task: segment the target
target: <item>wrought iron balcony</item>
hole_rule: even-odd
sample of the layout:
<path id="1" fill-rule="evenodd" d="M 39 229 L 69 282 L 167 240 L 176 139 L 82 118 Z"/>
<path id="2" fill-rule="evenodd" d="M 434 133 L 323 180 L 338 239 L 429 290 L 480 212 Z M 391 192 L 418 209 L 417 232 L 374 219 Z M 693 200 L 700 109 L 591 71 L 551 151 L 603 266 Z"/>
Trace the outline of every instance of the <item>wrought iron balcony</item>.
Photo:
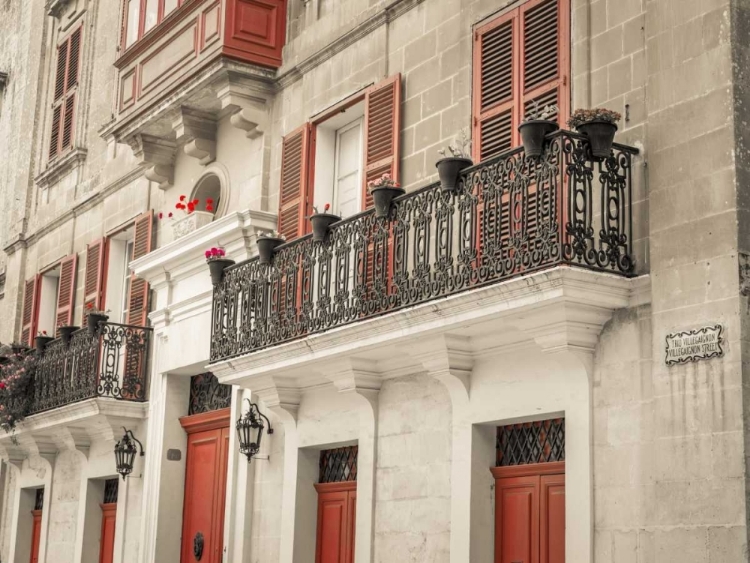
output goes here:
<path id="1" fill-rule="evenodd" d="M 59 338 L 49 343 L 38 361 L 34 378 L 32 382 L 31 402 L 28 413 L 33 414 L 92 398 L 107 398 L 129 401 L 145 401 L 148 352 L 152 328 L 110 323 L 102 323 L 98 336 L 92 336 L 86 328 L 74 332 L 68 344 Z"/>
<path id="2" fill-rule="evenodd" d="M 228 268 L 221 283 L 214 288 L 212 319 L 211 363 L 216 362 L 401 309 L 545 269 L 563 265 L 604 271 L 626 276 L 632 275 L 635 263 L 632 248 L 632 161 L 637 149 L 616 144 L 607 160 L 593 159 L 585 138 L 563 130 L 548 137 L 549 145 L 542 158 L 526 158 L 521 147 L 463 171 L 455 192 L 443 191 L 436 183 L 395 199 L 388 218 L 376 218 L 372 209 L 334 224 L 325 243 L 314 243 L 310 234 L 278 247 L 272 265 L 261 265 L 256 257 Z"/>

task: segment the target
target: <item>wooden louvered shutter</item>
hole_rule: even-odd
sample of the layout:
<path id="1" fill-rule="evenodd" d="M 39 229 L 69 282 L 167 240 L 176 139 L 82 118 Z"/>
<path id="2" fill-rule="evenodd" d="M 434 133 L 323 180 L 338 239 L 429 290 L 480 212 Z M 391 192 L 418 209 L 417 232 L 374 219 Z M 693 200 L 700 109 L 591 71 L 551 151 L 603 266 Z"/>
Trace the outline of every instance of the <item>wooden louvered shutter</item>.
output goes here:
<path id="1" fill-rule="evenodd" d="M 520 37 L 524 38 L 520 43 L 520 58 L 523 64 L 520 79 L 523 106 L 525 115 L 533 114 L 535 100 L 540 109 L 550 105 L 556 105 L 559 109 L 559 115 L 554 116 L 563 128 L 569 115 L 570 101 L 570 47 L 569 0 L 532 0 L 520 6 Z"/>
<path id="2" fill-rule="evenodd" d="M 89 307 L 93 307 L 99 309 L 103 308 L 106 289 L 106 272 L 108 261 L 108 240 L 105 238 L 87 246 L 86 257 L 86 264 L 84 286 L 84 316 Z"/>
<path id="3" fill-rule="evenodd" d="M 401 99 L 401 74 L 396 74 L 368 89 L 365 95 L 364 168 L 363 181 L 363 209 L 367 209 L 373 206 L 373 200 L 367 188 L 367 183 L 380 177 L 385 173 L 389 173 L 394 180 L 399 181 L 400 161 Z"/>
<path id="4" fill-rule="evenodd" d="M 521 122 L 516 101 L 520 86 L 517 79 L 520 64 L 517 44 L 519 21 L 517 9 L 501 16 L 476 30 L 474 35 L 473 66 L 473 159 L 477 162 L 484 161 L 509 149 L 515 144 L 516 136 L 514 124 Z"/>
<path id="5" fill-rule="evenodd" d="M 75 119 L 76 94 L 80 71 L 82 28 L 78 27 L 58 49 L 54 93 L 52 125 L 52 130 L 50 138 L 49 156 L 51 160 L 73 146 L 73 139 Z"/>
<path id="6" fill-rule="evenodd" d="M 310 135 L 311 129 L 311 124 L 307 123 L 283 138 L 282 149 L 282 161 L 278 224 L 278 231 L 289 241 L 306 233 L 306 218 L 310 213 L 311 200 L 309 192 Z"/>
<path id="7" fill-rule="evenodd" d="M 128 316 L 126 323 L 132 325 L 147 326 L 149 284 L 144 280 L 133 275 L 131 276 L 130 291 L 127 299 L 128 305 Z M 144 256 L 152 251 L 153 225 L 153 211 L 149 210 L 135 220 L 133 254 L 130 260 L 135 260 Z"/>
<path id="8" fill-rule="evenodd" d="M 31 279 L 26 281 L 25 286 L 23 306 L 21 343 L 26 345 L 31 346 L 37 331 L 39 302 L 40 298 L 41 279 L 41 275 L 37 274 Z"/>
<path id="9" fill-rule="evenodd" d="M 75 298 L 77 266 L 77 254 L 72 254 L 61 261 L 60 266 L 60 276 L 58 286 L 57 308 L 55 316 L 55 326 L 56 331 L 62 326 L 69 326 L 72 324 Z"/>
<path id="10" fill-rule="evenodd" d="M 541 109 L 548 105 L 557 105 L 560 111 L 557 117 L 562 127 L 570 111 L 570 15 L 570 0 L 530 0 L 519 7 L 478 28 L 474 37 L 473 118 L 473 156 L 475 161 L 484 161 L 520 144 L 520 136 L 517 130 L 525 115 L 530 115 L 536 101 Z"/>

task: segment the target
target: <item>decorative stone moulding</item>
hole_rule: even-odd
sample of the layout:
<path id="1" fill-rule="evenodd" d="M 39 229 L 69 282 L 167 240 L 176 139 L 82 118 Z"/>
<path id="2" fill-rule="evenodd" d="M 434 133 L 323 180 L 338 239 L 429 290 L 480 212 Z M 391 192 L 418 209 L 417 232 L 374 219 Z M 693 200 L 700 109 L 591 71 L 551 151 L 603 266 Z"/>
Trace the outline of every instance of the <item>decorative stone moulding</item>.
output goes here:
<path id="1" fill-rule="evenodd" d="M 195 211 L 173 222 L 172 226 L 174 241 L 201 228 L 209 224 L 213 221 L 214 217 L 212 213 L 204 211 Z"/>

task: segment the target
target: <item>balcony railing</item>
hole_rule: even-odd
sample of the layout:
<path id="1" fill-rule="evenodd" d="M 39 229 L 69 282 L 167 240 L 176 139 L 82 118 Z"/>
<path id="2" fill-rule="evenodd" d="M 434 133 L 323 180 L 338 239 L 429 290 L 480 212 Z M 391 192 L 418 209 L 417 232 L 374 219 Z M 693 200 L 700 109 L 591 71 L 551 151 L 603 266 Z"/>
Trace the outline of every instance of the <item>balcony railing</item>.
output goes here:
<path id="1" fill-rule="evenodd" d="M 314 243 L 310 234 L 278 247 L 272 265 L 261 265 L 256 258 L 228 268 L 221 283 L 214 288 L 211 353 L 212 363 L 407 307 L 559 265 L 575 266 L 630 276 L 633 272 L 631 191 L 634 148 L 616 144 L 607 160 L 593 158 L 585 138 L 565 130 L 549 136 L 549 145 L 541 159 L 526 158 L 521 147 L 464 171 L 454 194 L 443 190 L 436 183 L 395 199 L 388 218 L 377 219 L 372 209 L 334 224 L 325 243 Z"/>
<path id="2" fill-rule="evenodd" d="M 130 401 L 145 401 L 147 365 L 151 328 L 109 323 L 100 324 L 99 334 L 93 337 L 87 329 L 75 331 L 67 344 L 59 338 L 49 343 L 38 361 L 32 385 L 30 415 L 87 399 L 99 397 Z"/>

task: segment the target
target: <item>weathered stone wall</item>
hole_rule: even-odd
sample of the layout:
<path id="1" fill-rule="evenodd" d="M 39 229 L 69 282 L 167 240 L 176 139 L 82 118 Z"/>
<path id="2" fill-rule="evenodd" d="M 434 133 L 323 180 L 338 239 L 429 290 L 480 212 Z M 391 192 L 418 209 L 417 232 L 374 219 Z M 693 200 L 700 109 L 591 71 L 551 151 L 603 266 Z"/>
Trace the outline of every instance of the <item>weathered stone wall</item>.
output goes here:
<path id="1" fill-rule="evenodd" d="M 76 534 L 79 512 L 80 483 L 82 467 L 82 455 L 76 451 L 66 451 L 58 454 L 54 462 L 51 491 L 45 491 L 45 494 L 50 494 L 50 509 L 47 540 L 47 561 L 58 563 L 74 563 Z"/>

